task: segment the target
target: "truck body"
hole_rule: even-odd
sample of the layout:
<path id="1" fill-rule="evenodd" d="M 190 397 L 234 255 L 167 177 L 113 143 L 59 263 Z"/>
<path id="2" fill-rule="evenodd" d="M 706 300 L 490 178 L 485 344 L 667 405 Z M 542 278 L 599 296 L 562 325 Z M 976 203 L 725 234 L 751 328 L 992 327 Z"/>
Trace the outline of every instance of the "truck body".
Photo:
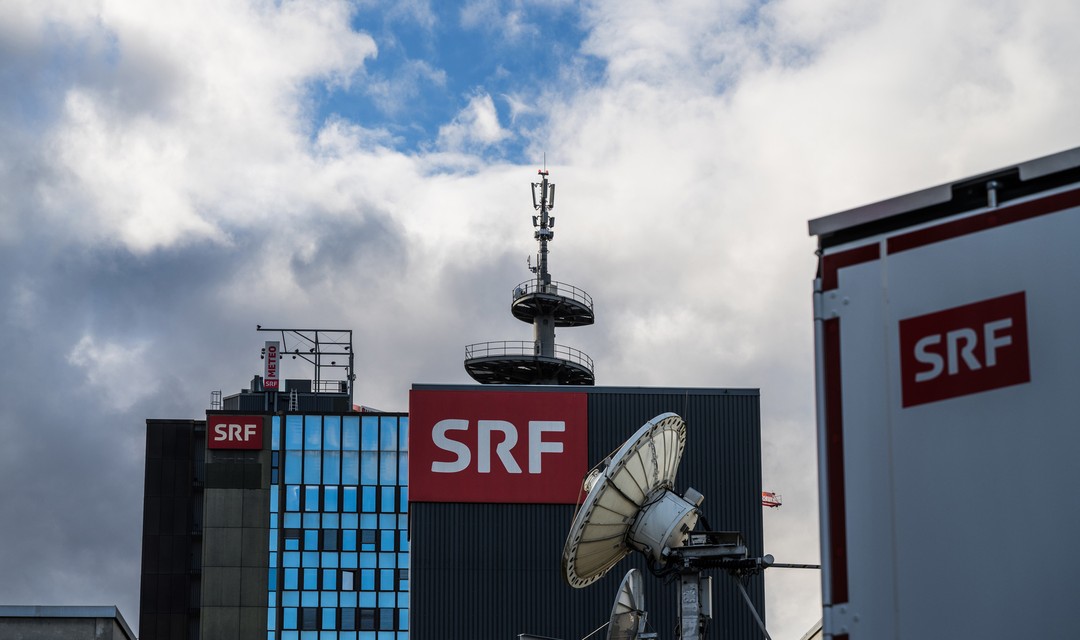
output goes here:
<path id="1" fill-rule="evenodd" d="M 811 221 L 810 234 L 818 238 L 819 264 L 814 294 L 823 615 L 825 637 L 876 640 L 895 638 L 1060 638 L 1080 636 L 1080 607 L 1074 603 L 1080 571 L 1080 294 L 1080 149 L 1076 149 Z"/>

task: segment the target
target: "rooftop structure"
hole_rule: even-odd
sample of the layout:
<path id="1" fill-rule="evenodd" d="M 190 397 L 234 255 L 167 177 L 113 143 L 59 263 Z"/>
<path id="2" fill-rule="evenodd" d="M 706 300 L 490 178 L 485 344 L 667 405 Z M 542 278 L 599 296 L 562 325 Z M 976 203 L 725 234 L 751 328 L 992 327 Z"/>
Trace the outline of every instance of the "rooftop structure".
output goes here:
<path id="1" fill-rule="evenodd" d="M 590 325 L 594 323 L 593 301 L 589 294 L 575 286 L 553 280 L 548 269 L 548 243 L 553 240 L 555 219 L 549 212 L 554 206 L 555 185 L 549 182 L 547 170 L 540 170 L 541 182 L 532 184 L 533 204 L 538 214 L 533 216 L 534 237 L 539 243 L 536 265 L 529 267 L 536 277 L 516 285 L 512 293 L 511 312 L 515 318 L 533 325 L 535 338 L 531 341 L 496 341 L 466 345 L 464 366 L 471 377 L 482 384 L 531 384 L 594 385 L 593 360 L 580 350 L 555 343 L 555 329 Z"/>

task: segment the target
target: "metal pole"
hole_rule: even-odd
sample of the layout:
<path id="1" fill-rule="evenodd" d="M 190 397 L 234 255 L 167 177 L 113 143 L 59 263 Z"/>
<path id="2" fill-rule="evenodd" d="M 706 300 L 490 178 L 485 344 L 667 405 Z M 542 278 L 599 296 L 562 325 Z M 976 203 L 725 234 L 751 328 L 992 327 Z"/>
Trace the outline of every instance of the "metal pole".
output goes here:
<path id="1" fill-rule="evenodd" d="M 740 591 L 755 620 L 765 636 L 766 640 L 772 640 L 763 623 L 756 609 L 752 603 L 745 588 L 742 583 L 738 578 L 733 576 Z"/>
<path id="2" fill-rule="evenodd" d="M 701 640 L 700 571 L 687 570 L 680 573 L 680 600 L 679 604 L 680 616 L 680 640 Z"/>

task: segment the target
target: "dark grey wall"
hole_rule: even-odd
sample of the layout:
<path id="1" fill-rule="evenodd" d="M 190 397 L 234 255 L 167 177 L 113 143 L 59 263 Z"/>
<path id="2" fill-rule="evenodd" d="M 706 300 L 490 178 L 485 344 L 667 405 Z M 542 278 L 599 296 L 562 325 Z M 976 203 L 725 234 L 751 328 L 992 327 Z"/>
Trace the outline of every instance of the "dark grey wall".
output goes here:
<path id="1" fill-rule="evenodd" d="M 143 640 L 190 640 L 193 626 L 197 632 L 198 585 L 201 556 L 201 538 L 195 533 L 201 528 L 203 451 L 205 446 L 205 422 L 190 420 L 164 420 L 148 419 L 147 423 L 139 627 Z"/>
<path id="2" fill-rule="evenodd" d="M 572 505 L 524 505 L 411 503 L 410 508 L 411 560 L 410 598 L 411 602 L 410 639 L 419 640 L 453 637 L 508 639 L 525 632 L 569 640 L 579 639 L 606 622 L 621 578 L 633 566 L 644 572 L 645 597 L 652 627 L 663 638 L 673 638 L 677 617 L 677 583 L 664 584 L 649 573 L 639 555 L 634 553 L 598 582 L 580 591 L 567 586 L 561 576 L 560 555 L 575 509 Z M 649 419 L 672 410 L 687 420 L 687 445 L 675 484 L 679 493 L 690 485 L 706 496 L 702 508 L 713 530 L 741 530 L 752 555 L 762 554 L 760 419 L 758 390 L 611 388 L 580 389 L 589 394 L 589 464 L 597 464 Z M 730 577 L 714 572 L 714 619 L 707 638 L 757 638 L 760 632 Z M 764 612 L 764 584 L 760 575 L 750 581 L 748 588 L 758 610 Z M 545 392 L 543 387 L 422 387 L 427 388 Z"/>

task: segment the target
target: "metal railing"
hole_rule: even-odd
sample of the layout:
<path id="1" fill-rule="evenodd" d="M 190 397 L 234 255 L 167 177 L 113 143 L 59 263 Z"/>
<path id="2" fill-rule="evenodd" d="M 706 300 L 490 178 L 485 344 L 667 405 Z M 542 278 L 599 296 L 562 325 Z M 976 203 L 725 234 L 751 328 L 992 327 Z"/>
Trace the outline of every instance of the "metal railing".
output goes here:
<path id="1" fill-rule="evenodd" d="M 474 344 L 465 346 L 465 356 L 466 360 L 477 358 L 515 356 L 540 356 L 538 345 L 533 341 L 494 341 Z M 573 362 L 593 371 L 593 359 L 580 350 L 563 345 L 554 344 L 554 357 L 566 361 Z"/>
<path id="2" fill-rule="evenodd" d="M 535 293 L 544 293 L 566 297 L 583 304 L 591 310 L 593 306 L 593 299 L 587 292 L 570 284 L 561 282 L 552 282 L 545 285 L 533 279 L 518 284 L 512 291 L 512 297 L 514 301 L 522 297 Z"/>

